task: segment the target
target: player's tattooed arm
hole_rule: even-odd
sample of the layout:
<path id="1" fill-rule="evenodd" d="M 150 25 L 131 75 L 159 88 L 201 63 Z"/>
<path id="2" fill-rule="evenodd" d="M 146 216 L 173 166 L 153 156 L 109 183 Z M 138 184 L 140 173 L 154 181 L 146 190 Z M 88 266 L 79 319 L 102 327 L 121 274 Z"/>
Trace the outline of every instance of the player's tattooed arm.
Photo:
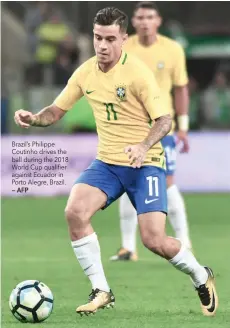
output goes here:
<path id="1" fill-rule="evenodd" d="M 33 116 L 31 120 L 31 126 L 44 127 L 49 126 L 60 120 L 65 114 L 65 111 L 62 110 L 55 105 L 53 104 L 43 109 L 38 113 L 34 115 Z"/>
<path id="2" fill-rule="evenodd" d="M 155 120 L 155 124 L 154 125 L 151 129 L 148 136 L 143 140 L 142 144 L 145 146 L 147 152 L 153 145 L 154 145 L 158 142 L 166 135 L 167 135 L 171 128 L 172 122 L 172 118 L 170 114 L 159 117 Z"/>
<path id="3" fill-rule="evenodd" d="M 30 126 L 45 127 L 49 126 L 53 124 L 59 120 L 67 113 L 55 105 L 53 104 L 43 109 L 39 112 L 36 114 L 34 114 L 28 111 L 21 109 L 16 111 L 14 117 L 15 123 L 19 126 L 23 128 L 29 128 Z"/>

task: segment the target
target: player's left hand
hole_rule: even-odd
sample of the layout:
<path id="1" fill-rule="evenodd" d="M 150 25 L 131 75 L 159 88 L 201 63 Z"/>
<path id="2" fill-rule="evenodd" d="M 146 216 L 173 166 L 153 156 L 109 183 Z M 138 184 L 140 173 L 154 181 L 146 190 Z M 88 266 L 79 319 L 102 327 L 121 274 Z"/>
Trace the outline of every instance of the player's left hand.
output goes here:
<path id="1" fill-rule="evenodd" d="M 180 129 L 177 133 L 177 144 L 181 144 L 182 142 L 182 148 L 180 149 L 180 153 L 188 153 L 189 151 L 190 146 L 189 148 L 188 136 L 187 132 L 183 131 L 180 131 Z"/>
<path id="2" fill-rule="evenodd" d="M 127 154 L 130 161 L 130 165 L 134 168 L 140 168 L 143 163 L 145 159 L 147 150 L 145 145 L 141 144 L 138 144 L 134 145 L 130 145 L 126 147 L 125 148 L 124 150 L 126 154 Z"/>

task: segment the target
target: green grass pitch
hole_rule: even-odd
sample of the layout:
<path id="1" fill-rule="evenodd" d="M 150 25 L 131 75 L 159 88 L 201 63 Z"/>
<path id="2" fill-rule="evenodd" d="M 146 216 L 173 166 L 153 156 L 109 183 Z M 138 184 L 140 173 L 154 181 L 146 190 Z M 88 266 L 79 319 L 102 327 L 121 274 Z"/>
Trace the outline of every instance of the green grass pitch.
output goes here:
<path id="1" fill-rule="evenodd" d="M 113 204 L 108 210 L 99 212 L 93 219 L 93 225 L 98 234 L 101 246 L 103 262 L 107 277 L 116 297 L 116 304 L 114 309 L 104 310 L 99 311 L 95 316 L 81 317 L 75 314 L 75 307 L 86 301 L 90 290 L 90 285 L 80 268 L 76 260 L 69 241 L 66 222 L 63 213 L 66 201 L 66 197 L 48 198 L 32 198 L 2 199 L 2 327 L 7 328 L 23 327 L 22 323 L 18 322 L 9 311 L 8 300 L 11 291 L 15 285 L 21 281 L 29 279 L 37 279 L 42 281 L 50 287 L 55 297 L 54 310 L 49 319 L 38 327 L 57 328 L 97 328 L 146 328 L 230 328 L 230 322 L 230 217 L 230 194 L 193 194 L 185 195 L 191 227 L 191 234 L 195 254 L 201 263 L 206 264 L 213 268 L 215 274 L 220 301 L 219 310 L 215 318 L 206 318 L 201 313 L 198 298 L 192 287 L 189 277 L 176 270 L 165 261 L 146 250 L 138 239 L 138 248 L 140 261 L 136 263 L 111 263 L 108 259 L 120 245 L 119 225 L 117 204 Z M 26 323 L 27 328 L 35 326 Z"/>

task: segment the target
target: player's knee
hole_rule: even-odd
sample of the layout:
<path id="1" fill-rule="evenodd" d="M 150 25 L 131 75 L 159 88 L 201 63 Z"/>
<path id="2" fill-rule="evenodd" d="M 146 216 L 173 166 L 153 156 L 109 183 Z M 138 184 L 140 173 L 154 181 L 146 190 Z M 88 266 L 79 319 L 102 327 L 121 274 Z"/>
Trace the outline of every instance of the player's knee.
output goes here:
<path id="1" fill-rule="evenodd" d="M 161 255 L 163 254 L 163 248 L 164 240 L 163 236 L 154 236 L 154 237 L 148 234 L 144 236 L 142 236 L 142 239 L 144 246 L 156 254 Z"/>
<path id="2" fill-rule="evenodd" d="M 88 221 L 89 218 L 90 220 L 90 214 L 88 213 L 87 206 L 86 202 L 82 200 L 78 199 L 75 203 L 73 207 L 73 205 L 68 206 L 68 204 L 65 209 L 65 215 L 66 219 L 69 223 L 74 222 L 82 223 Z"/>

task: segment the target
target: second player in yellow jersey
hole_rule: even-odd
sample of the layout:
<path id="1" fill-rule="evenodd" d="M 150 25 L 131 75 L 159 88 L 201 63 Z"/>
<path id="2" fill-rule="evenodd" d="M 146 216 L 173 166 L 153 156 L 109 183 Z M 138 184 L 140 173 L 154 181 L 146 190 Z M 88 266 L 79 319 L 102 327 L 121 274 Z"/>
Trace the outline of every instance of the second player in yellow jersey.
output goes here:
<path id="1" fill-rule="evenodd" d="M 172 94 L 172 88 L 176 86 L 177 87 L 182 87 L 187 85 L 188 81 L 186 66 L 186 61 L 184 51 L 182 47 L 178 43 L 171 39 L 157 33 L 155 42 L 149 45 L 143 45 L 139 40 L 139 36 L 137 35 L 130 36 L 125 46 L 125 50 L 129 53 L 136 55 L 140 59 L 149 67 L 154 74 L 161 91 L 161 97 L 163 105 L 169 110 L 173 118 L 175 117 L 175 112 Z M 175 120 L 173 126 L 173 127 L 170 133 L 173 134 L 175 127 Z"/>

